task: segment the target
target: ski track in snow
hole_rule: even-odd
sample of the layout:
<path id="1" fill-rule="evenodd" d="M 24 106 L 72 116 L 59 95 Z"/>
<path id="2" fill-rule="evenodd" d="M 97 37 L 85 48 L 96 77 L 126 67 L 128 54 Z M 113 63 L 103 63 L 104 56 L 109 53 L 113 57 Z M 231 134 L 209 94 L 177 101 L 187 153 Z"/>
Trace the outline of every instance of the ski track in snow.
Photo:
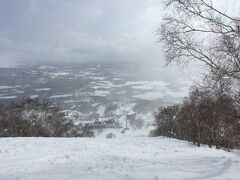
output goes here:
<path id="1" fill-rule="evenodd" d="M 124 136 L 111 139 L 107 139 L 103 136 L 94 138 L 4 138 L 0 139 L 0 179 L 3 180 L 60 180 L 64 179 L 75 180 L 135 180 L 190 179 L 212 179 L 217 180 L 230 179 L 237 180 L 240 176 L 240 158 L 239 153 L 230 153 L 222 150 L 210 149 L 207 147 L 196 147 L 184 141 L 159 137 L 155 138 L 149 137 L 134 137 Z"/>

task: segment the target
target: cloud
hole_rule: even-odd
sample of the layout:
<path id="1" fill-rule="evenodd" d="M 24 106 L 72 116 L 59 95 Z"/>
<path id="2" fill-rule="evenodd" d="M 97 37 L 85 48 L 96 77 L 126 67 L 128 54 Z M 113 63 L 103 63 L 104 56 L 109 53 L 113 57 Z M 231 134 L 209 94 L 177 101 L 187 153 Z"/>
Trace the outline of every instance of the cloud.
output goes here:
<path id="1" fill-rule="evenodd" d="M 0 24 L 0 51 L 2 54 L 0 58 L 1 63 L 5 61 L 16 63 L 24 61 L 26 62 L 45 61 L 72 61 L 77 62 L 86 61 L 107 60 L 111 61 L 118 60 L 145 60 L 151 54 L 151 58 L 156 60 L 160 58 L 160 54 L 155 43 L 156 40 L 153 34 L 154 28 L 158 25 L 160 4 L 155 1 L 139 1 L 135 0 L 130 2 L 125 0 L 114 2 L 108 0 L 98 1 L 47 0 L 35 1 L 37 0 L 23 0 L 23 3 L 18 1 L 4 1 L 2 3 L 2 8 L 0 12 L 1 19 Z"/>
<path id="2" fill-rule="evenodd" d="M 2 0 L 0 8 L 0 60 L 1 64 L 6 63 L 11 64 L 23 62 L 64 62 L 101 61 L 158 61 L 164 64 L 161 48 L 161 44 L 156 43 L 157 38 L 154 36 L 154 32 L 159 25 L 161 18 L 162 9 L 161 1 L 157 0 L 123 0 L 119 1 L 105 0 L 100 1 L 96 0 L 87 1 L 83 0 L 21 0 Z"/>

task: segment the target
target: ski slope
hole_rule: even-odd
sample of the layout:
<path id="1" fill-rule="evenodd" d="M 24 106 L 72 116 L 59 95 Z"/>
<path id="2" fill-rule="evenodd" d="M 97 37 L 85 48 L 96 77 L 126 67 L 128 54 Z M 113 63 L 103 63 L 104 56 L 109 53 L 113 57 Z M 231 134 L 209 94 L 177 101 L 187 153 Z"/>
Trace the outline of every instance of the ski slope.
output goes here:
<path id="1" fill-rule="evenodd" d="M 240 155 L 238 151 L 232 152 L 227 152 L 222 150 L 210 149 L 206 147 L 196 147 L 184 141 L 159 137 L 154 138 L 150 137 L 118 136 L 112 139 L 107 139 L 103 136 L 95 138 L 0 138 L 0 180 L 89 180 L 137 180 L 194 179 L 210 179 L 221 180 L 232 179 L 236 180 L 240 179 Z"/>

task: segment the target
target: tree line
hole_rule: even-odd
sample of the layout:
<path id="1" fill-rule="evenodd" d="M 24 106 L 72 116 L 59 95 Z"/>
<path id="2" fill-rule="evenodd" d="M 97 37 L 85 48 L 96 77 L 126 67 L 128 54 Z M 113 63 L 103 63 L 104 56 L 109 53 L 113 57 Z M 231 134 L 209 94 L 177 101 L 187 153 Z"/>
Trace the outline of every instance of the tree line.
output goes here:
<path id="1" fill-rule="evenodd" d="M 230 93 L 228 88 L 226 84 L 219 82 L 218 86 L 214 88 L 206 87 L 193 86 L 188 97 L 184 99 L 183 103 L 176 105 L 164 107 L 160 107 L 154 114 L 157 126 L 156 130 L 153 132 L 155 136 L 156 135 L 164 136 L 172 138 L 177 138 L 182 140 L 186 140 L 192 142 L 198 146 L 201 144 L 206 144 L 210 147 L 222 148 L 227 149 L 240 148 L 240 110 L 239 101 Z"/>
<path id="2" fill-rule="evenodd" d="M 91 137 L 95 135 L 92 129 L 92 126 L 88 124 L 84 125 L 80 124 L 81 125 L 75 125 L 74 122 L 66 118 L 64 114 L 58 105 L 51 102 L 47 100 L 41 100 L 37 99 L 25 98 L 22 102 L 18 103 L 12 103 L 8 105 L 0 105 L 0 137 L 40 137 L 38 136 L 45 137 Z"/>

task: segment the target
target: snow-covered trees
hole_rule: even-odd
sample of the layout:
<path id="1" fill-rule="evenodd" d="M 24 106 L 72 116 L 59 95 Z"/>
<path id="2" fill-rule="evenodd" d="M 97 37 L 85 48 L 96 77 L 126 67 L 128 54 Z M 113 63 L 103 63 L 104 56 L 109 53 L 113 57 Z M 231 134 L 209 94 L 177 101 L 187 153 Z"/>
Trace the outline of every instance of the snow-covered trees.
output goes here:
<path id="1" fill-rule="evenodd" d="M 59 137 L 80 136 L 86 136 L 90 135 L 93 136 L 93 132 L 89 129 L 85 127 L 78 127 L 73 124 L 73 122 L 66 118 L 60 110 L 59 106 L 48 101 L 48 100 L 26 99 L 17 104 L 13 103 L 7 106 L 2 106 L 0 109 L 0 137 L 15 137 L 19 136 L 26 137 L 36 137 L 40 136 L 49 137 Z M 79 132 L 84 132 L 83 134 L 79 134 Z"/>

